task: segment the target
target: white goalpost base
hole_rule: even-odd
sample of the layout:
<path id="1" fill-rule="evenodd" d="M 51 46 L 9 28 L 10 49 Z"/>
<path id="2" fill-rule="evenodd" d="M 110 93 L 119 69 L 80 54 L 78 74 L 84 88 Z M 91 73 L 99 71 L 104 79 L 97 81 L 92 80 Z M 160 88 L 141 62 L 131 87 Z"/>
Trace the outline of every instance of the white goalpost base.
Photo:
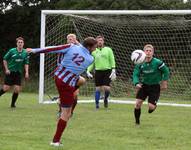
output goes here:
<path id="1" fill-rule="evenodd" d="M 170 67 L 171 75 L 169 82 L 168 89 L 166 92 L 162 92 L 161 99 L 167 99 L 159 103 L 159 105 L 181 106 L 190 107 L 191 103 L 191 78 L 190 67 L 191 63 L 190 59 L 191 55 L 191 10 L 42 10 L 41 15 L 41 47 L 64 44 L 66 43 L 66 38 L 67 34 L 72 33 L 76 34 L 79 41 L 82 42 L 85 37 L 90 36 L 96 37 L 97 35 L 102 34 L 105 38 L 105 44 L 113 49 L 115 55 L 117 66 L 117 80 L 112 83 L 112 92 L 111 90 L 112 97 L 123 97 L 127 97 L 127 100 L 110 100 L 111 103 L 115 103 L 134 104 L 134 101 L 128 101 L 129 97 L 134 97 L 134 88 L 131 79 L 134 66 L 130 60 L 130 55 L 133 50 L 138 49 L 142 49 L 145 44 L 149 43 L 153 44 L 156 49 L 155 53 L 157 57 L 163 60 Z M 53 97 L 57 92 L 54 83 L 53 72 L 56 67 L 57 56 L 50 54 L 41 54 L 40 59 L 39 95 L 39 103 L 52 103 L 52 101 L 46 99 L 53 99 Z M 91 97 L 95 89 L 93 80 L 87 80 L 87 84 L 80 88 L 80 95 Z M 79 103 L 94 102 L 93 100 L 84 101 L 80 100 Z"/>
<path id="2" fill-rule="evenodd" d="M 169 103 L 159 103 L 161 102 L 157 103 L 157 105 L 162 106 L 167 106 L 182 107 L 191 107 L 191 104 L 183 104 Z M 109 103 L 122 104 L 133 104 L 134 106 L 135 102 L 136 101 L 128 100 L 124 100 L 126 101 L 122 100 L 109 100 Z M 83 104 L 95 103 L 95 100 L 79 100 L 78 103 L 85 103 Z M 57 99 L 56 101 L 44 101 L 43 104 L 53 104 L 58 103 Z M 103 103 L 103 100 L 98 101 L 101 103 Z M 146 104 L 147 104 L 147 102 L 143 103 Z"/>

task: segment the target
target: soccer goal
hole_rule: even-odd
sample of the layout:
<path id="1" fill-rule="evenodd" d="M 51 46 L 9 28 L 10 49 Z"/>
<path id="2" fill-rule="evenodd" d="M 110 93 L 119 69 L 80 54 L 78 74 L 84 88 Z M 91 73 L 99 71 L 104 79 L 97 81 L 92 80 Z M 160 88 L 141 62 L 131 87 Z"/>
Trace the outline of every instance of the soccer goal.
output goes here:
<path id="1" fill-rule="evenodd" d="M 119 102 L 125 103 L 135 97 L 134 88 L 132 84 L 132 73 L 134 66 L 130 59 L 131 52 L 136 49 L 143 49 L 143 46 L 148 43 L 152 44 L 155 48 L 155 56 L 163 60 L 170 69 L 171 73 L 167 91 L 161 93 L 161 103 L 164 102 L 167 104 L 191 104 L 191 24 L 191 10 L 139 10 L 137 11 L 133 10 L 129 11 L 125 10 L 117 11 L 116 10 L 112 11 L 108 10 L 106 11 L 98 10 L 100 11 L 90 10 L 42 10 L 41 15 L 41 47 L 64 44 L 66 43 L 66 38 L 67 34 L 72 33 L 76 34 L 79 41 L 82 42 L 85 37 L 90 36 L 97 37 L 95 36 L 102 34 L 105 38 L 105 44 L 113 49 L 116 60 L 117 80 L 112 83 L 112 94 L 110 99 Z M 39 102 L 42 103 L 57 99 L 57 91 L 54 82 L 53 74 L 57 63 L 57 55 L 53 54 L 41 54 L 40 59 L 40 69 L 39 92 Z M 95 88 L 93 80 L 87 80 L 87 84 L 80 88 L 80 95 L 86 97 L 91 101 L 95 98 L 93 97 Z"/>

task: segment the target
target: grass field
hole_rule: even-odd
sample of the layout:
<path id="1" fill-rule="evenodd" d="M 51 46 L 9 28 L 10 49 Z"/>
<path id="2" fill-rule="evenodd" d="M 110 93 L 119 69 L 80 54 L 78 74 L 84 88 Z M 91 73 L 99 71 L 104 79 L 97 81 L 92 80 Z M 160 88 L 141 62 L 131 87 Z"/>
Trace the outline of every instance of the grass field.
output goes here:
<path id="1" fill-rule="evenodd" d="M 191 108 L 181 107 L 175 107 L 159 106 L 154 114 L 148 114 L 146 104 L 142 109 L 142 120 L 140 126 L 135 126 L 133 115 L 133 105 L 117 104 L 110 104 L 110 108 L 106 110 L 103 108 L 97 111 L 94 108 L 94 104 L 79 104 L 76 109 L 74 116 L 72 117 L 62 138 L 62 142 L 64 146 L 60 148 L 56 148 L 49 146 L 49 142 L 50 142 L 54 133 L 56 125 L 56 104 L 46 105 L 38 104 L 36 94 L 30 94 L 22 93 L 19 97 L 16 110 L 9 108 L 11 94 L 6 94 L 0 97 L 0 150 L 52 150 L 56 149 L 71 150 L 191 150 Z"/>

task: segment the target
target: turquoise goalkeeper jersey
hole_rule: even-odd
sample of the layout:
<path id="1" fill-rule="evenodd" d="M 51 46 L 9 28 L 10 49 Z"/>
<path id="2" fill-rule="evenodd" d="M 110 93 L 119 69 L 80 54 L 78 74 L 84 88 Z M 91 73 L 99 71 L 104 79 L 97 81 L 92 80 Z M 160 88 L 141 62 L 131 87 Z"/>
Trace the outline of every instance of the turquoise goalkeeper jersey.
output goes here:
<path id="1" fill-rule="evenodd" d="M 113 52 L 111 48 L 107 47 L 102 47 L 104 48 L 96 48 L 96 50 L 92 52 L 92 56 L 94 57 L 94 62 L 89 66 L 87 70 L 89 71 L 89 72 L 93 70 L 94 66 L 95 68 L 95 70 L 106 70 L 110 69 L 115 68 L 115 60 Z"/>
<path id="2" fill-rule="evenodd" d="M 139 83 L 147 84 L 150 85 L 159 84 L 161 80 L 168 80 L 169 78 L 169 70 L 167 66 L 160 60 L 156 58 L 151 58 L 153 59 L 149 62 L 144 62 L 146 63 L 136 65 L 134 69 L 133 76 L 133 84 L 135 85 Z"/>

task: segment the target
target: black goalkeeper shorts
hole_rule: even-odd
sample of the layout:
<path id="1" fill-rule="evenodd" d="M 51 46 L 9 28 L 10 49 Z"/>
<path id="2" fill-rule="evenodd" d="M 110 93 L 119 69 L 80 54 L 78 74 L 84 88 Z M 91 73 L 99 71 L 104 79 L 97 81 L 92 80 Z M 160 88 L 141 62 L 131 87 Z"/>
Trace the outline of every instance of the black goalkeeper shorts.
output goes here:
<path id="1" fill-rule="evenodd" d="M 109 70 L 96 70 L 95 73 L 95 85 L 98 86 L 105 86 L 103 85 L 107 86 L 110 86 L 111 80 L 109 77 L 111 73 L 111 69 L 107 69 Z"/>

